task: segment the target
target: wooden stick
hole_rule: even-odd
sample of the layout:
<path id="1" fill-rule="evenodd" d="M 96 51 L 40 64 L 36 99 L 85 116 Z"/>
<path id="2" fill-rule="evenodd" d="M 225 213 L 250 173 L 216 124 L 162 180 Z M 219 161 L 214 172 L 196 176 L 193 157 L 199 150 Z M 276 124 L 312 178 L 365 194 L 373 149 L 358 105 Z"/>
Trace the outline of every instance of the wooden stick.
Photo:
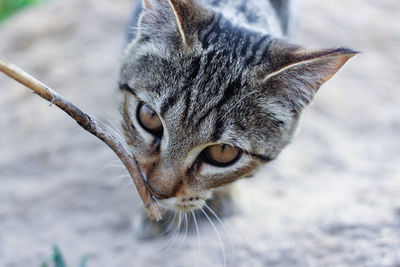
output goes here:
<path id="1" fill-rule="evenodd" d="M 70 116 L 83 128 L 100 139 L 112 149 L 120 159 L 130 174 L 135 184 L 139 194 L 144 204 L 152 219 L 157 221 L 161 220 L 162 217 L 157 204 L 148 190 L 142 175 L 138 169 L 137 160 L 127 152 L 122 144 L 118 139 L 106 126 L 92 118 L 66 99 L 50 88 L 22 70 L 0 57 L 0 71 L 34 91 L 37 94 L 48 101 L 54 104 L 64 111 Z"/>

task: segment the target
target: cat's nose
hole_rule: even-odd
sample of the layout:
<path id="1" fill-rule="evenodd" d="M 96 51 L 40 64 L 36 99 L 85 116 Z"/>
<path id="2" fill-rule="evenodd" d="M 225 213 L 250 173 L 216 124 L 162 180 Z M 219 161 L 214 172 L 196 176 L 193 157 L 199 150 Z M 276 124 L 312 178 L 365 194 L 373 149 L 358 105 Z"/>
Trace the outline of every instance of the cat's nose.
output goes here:
<path id="1" fill-rule="evenodd" d="M 154 189 L 154 188 L 150 182 L 146 181 L 145 184 L 147 189 L 153 197 L 154 197 L 160 200 L 165 199 L 167 199 L 171 196 L 164 195 L 164 194 L 159 192 L 158 190 Z"/>
<path id="2" fill-rule="evenodd" d="M 172 197 L 180 190 L 183 184 L 183 177 L 174 171 L 165 169 L 161 162 L 153 161 L 140 164 L 147 188 L 154 196 L 160 199 L 164 199 Z"/>

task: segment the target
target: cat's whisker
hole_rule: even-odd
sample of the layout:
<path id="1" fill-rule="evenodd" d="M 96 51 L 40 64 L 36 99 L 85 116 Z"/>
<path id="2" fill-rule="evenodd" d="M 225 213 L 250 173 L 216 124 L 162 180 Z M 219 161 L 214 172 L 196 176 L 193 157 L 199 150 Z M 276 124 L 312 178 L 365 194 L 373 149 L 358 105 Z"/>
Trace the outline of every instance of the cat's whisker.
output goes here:
<path id="1" fill-rule="evenodd" d="M 224 223 L 221 219 L 211 207 L 206 204 L 205 205 L 205 206 L 212 215 L 216 218 L 223 230 L 225 234 L 229 239 L 230 247 L 232 250 L 233 252 L 234 248 L 234 243 L 232 239 L 232 235 L 229 232 L 227 228 L 226 228 Z"/>
<path id="2" fill-rule="evenodd" d="M 118 158 L 114 158 L 116 159 L 112 159 L 107 162 L 113 163 L 117 163 L 121 162 L 121 164 L 122 164 L 121 160 Z"/>
<path id="3" fill-rule="evenodd" d="M 127 180 L 123 180 L 123 182 L 122 186 L 124 189 L 131 190 L 132 188 L 133 185 L 134 187 L 134 182 L 133 184 L 132 180 L 125 179 Z"/>
<path id="4" fill-rule="evenodd" d="M 177 226 L 175 232 L 175 236 L 173 241 L 171 245 L 171 248 L 175 243 L 177 238 L 180 232 L 182 221 L 182 211 L 179 211 L 179 217 Z"/>
<path id="5" fill-rule="evenodd" d="M 113 169 L 116 168 L 121 167 L 121 169 L 125 167 L 123 165 L 122 162 L 118 159 L 114 159 L 110 160 L 106 159 L 108 160 L 102 161 L 102 162 L 97 164 L 94 166 L 94 170 L 97 172 L 101 172 L 109 169 Z M 126 172 L 126 169 L 125 170 Z"/>
<path id="6" fill-rule="evenodd" d="M 174 236 L 174 232 L 176 231 L 170 231 L 170 230 L 173 226 L 175 224 L 175 220 L 178 212 L 174 211 L 174 215 L 171 221 L 166 229 L 160 234 L 160 238 L 161 236 L 165 242 L 164 243 L 159 245 L 155 250 L 155 253 L 162 253 L 165 248 L 170 244 Z"/>
<path id="7" fill-rule="evenodd" d="M 109 162 L 105 165 L 99 168 L 106 168 L 110 166 L 112 167 L 116 166 L 120 167 L 118 166 L 123 166 L 122 162 L 118 161 L 120 162 L 114 161 L 116 162 Z"/>
<path id="8" fill-rule="evenodd" d="M 184 234 L 180 244 L 178 248 L 179 249 L 181 248 L 185 241 L 187 235 L 188 227 L 188 221 L 187 214 L 188 213 L 184 212 Z"/>
<path id="9" fill-rule="evenodd" d="M 169 223 L 170 226 L 169 220 L 170 222 L 171 217 L 173 216 L 172 213 L 169 213 L 168 212 L 168 217 L 166 218 L 162 224 L 164 226 Z M 170 230 L 167 228 L 159 235 L 161 236 L 166 233 L 166 231 Z M 156 200 L 157 205 L 158 204 L 158 200 Z M 177 214 L 175 213 L 173 213 L 173 214 Z"/>
<path id="10" fill-rule="evenodd" d="M 194 221 L 197 234 L 198 251 L 197 256 L 195 267 L 198 267 L 200 259 L 200 247 L 201 249 L 200 242 L 201 242 L 200 233 L 197 221 L 195 214 L 192 209 L 191 213 Z"/>
<path id="11" fill-rule="evenodd" d="M 114 163 L 108 163 L 102 166 L 95 170 L 99 171 L 97 172 L 102 172 L 108 170 L 121 170 L 126 172 L 126 170 L 124 166 L 125 165 Z"/>
<path id="12" fill-rule="evenodd" d="M 123 138 L 123 134 L 119 131 L 119 127 L 116 127 L 115 124 L 113 128 L 113 126 L 110 126 L 114 124 L 114 123 L 108 120 L 110 122 L 108 123 L 103 122 L 105 121 L 101 121 L 107 129 L 108 130 L 114 134 L 120 142 L 124 148 L 128 151 L 129 151 L 127 143 L 125 138 Z"/>
<path id="13" fill-rule="evenodd" d="M 107 182 L 112 183 L 123 180 L 124 181 L 128 178 L 130 182 L 131 180 L 131 176 L 128 174 L 124 174 L 122 175 L 116 176 L 109 180 L 109 181 Z"/>
<path id="14" fill-rule="evenodd" d="M 161 236 L 168 235 L 170 230 L 172 227 L 175 221 L 176 215 L 178 213 L 174 212 L 174 215 L 171 222 L 168 226 L 160 235 Z"/>
<path id="15" fill-rule="evenodd" d="M 211 219 L 204 210 L 205 209 L 201 208 L 200 209 L 205 216 L 208 220 L 212 226 L 217 235 L 217 236 L 219 240 L 223 255 L 223 266 L 225 267 L 226 265 L 226 260 L 225 249 L 223 241 L 219 232 L 217 228 Z"/>
<path id="16" fill-rule="evenodd" d="M 162 249 L 160 252 L 161 253 L 167 253 L 174 245 L 179 234 L 182 220 L 182 213 L 183 212 L 179 211 L 178 223 L 174 231 L 173 238 L 172 237 L 172 242 L 168 242 L 167 247 Z"/>
<path id="17" fill-rule="evenodd" d="M 225 226 L 224 222 L 222 220 L 212 208 L 207 204 L 205 204 L 205 206 L 213 215 L 218 221 L 225 232 L 227 234 L 229 234 L 229 232 Z"/>
<path id="18" fill-rule="evenodd" d="M 107 175 L 105 183 L 108 185 L 116 185 L 121 186 L 124 188 L 132 185 L 133 184 L 132 179 L 130 175 L 125 173 L 126 174 L 123 174 L 115 176 L 111 176 L 111 177 Z"/>
<path id="19" fill-rule="evenodd" d="M 224 215 L 224 212 L 220 209 L 219 208 L 214 206 L 210 203 L 209 202 L 210 206 L 213 206 L 213 210 L 214 209 L 223 216 L 225 217 L 225 221 L 226 219 L 231 225 L 239 234 L 243 242 L 245 243 L 246 247 L 250 249 L 251 248 L 250 243 L 247 239 L 245 235 L 244 234 L 235 223 L 235 222 L 228 217 L 229 216 Z"/>

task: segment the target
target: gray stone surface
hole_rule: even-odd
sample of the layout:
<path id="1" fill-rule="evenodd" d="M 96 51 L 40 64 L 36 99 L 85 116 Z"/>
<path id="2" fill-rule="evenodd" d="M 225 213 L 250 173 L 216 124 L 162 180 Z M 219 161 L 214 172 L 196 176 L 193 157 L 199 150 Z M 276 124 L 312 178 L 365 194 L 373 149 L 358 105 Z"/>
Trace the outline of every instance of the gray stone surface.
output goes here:
<path id="1" fill-rule="evenodd" d="M 284 151 L 278 161 L 263 169 L 258 177 L 237 183 L 240 212 L 223 222 L 225 227 L 218 226 L 225 248 L 228 266 L 400 266 L 400 77 L 400 30 L 398 24 L 400 2 L 393 0 L 340 0 L 332 1 L 302 0 L 300 4 L 300 22 L 298 40 L 309 47 L 328 47 L 344 45 L 364 52 L 348 63 L 340 73 L 321 89 L 313 105 L 305 112 L 301 129 L 290 147 Z M 133 237 L 130 230 L 130 219 L 139 205 L 138 196 L 125 171 L 109 149 L 83 131 L 61 112 L 13 81 L 0 74 L 0 266 L 37 266 L 50 254 L 52 244 L 58 244 L 70 266 L 77 266 L 82 256 L 90 255 L 89 266 L 195 266 L 198 258 L 200 266 L 223 266 L 222 252 L 217 236 L 210 224 L 202 221 L 200 244 L 193 230 L 180 246 L 183 234 L 179 234 L 174 245 L 167 249 L 163 248 L 168 239 L 140 242 Z M 20 13 L 0 26 L 0 53 L 59 91 L 63 95 L 97 118 L 117 123 L 118 96 L 116 80 L 119 60 L 124 42 L 124 29 L 131 7 L 130 0 L 111 1 L 101 0 L 55 0 Z"/>

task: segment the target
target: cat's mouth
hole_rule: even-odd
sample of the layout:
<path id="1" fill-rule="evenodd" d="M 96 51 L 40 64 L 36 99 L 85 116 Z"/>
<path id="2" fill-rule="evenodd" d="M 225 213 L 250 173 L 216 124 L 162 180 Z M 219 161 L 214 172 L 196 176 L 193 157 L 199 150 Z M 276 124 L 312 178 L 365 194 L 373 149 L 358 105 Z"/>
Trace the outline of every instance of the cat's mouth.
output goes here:
<path id="1" fill-rule="evenodd" d="M 157 202 L 161 205 L 160 206 L 168 210 L 181 211 L 187 212 L 192 211 L 199 209 L 200 209 L 206 205 L 206 200 L 200 197 L 196 196 L 197 197 L 190 197 L 184 198 L 176 197 L 168 198 L 160 200 Z"/>
<path id="2" fill-rule="evenodd" d="M 183 211 L 185 212 L 200 209 L 206 204 L 206 200 L 199 196 L 177 197 L 169 197 L 155 191 L 147 181 L 148 180 L 144 180 L 147 189 L 150 193 L 153 199 L 162 207 L 168 210 Z"/>

